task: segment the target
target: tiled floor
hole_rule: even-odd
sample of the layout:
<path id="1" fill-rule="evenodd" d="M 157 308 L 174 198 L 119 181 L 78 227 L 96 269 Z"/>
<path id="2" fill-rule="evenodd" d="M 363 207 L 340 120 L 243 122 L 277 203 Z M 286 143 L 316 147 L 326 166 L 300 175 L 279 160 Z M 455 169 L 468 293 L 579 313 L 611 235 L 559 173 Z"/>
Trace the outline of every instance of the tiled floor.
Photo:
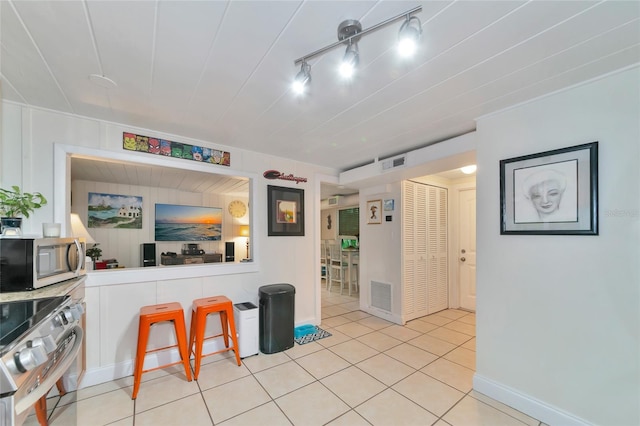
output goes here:
<path id="1" fill-rule="evenodd" d="M 279 425 L 433 425 L 437 426 L 498 425 L 542 425 L 539 421 L 472 390 L 472 377 L 475 367 L 475 315 L 461 310 L 448 310 L 412 321 L 405 326 L 396 325 L 358 310 L 357 299 L 323 291 L 321 327 L 330 332 L 332 336 L 279 353 L 245 358 L 240 368 L 230 356 L 205 358 L 198 381 L 187 382 L 177 366 L 144 375 L 137 401 L 131 400 L 133 378 L 129 377 L 78 391 L 48 400 L 49 421 L 52 426 L 78 425 Z M 26 424 L 37 425 L 36 416 L 30 416 Z"/>

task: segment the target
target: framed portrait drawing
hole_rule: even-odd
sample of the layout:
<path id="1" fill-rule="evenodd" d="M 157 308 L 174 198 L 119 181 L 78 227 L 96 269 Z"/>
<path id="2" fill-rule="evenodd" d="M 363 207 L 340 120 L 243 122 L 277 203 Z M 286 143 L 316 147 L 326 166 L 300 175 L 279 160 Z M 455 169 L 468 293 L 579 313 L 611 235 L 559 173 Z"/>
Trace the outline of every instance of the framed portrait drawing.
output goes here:
<path id="1" fill-rule="evenodd" d="M 268 185 L 268 236 L 304 236 L 304 190 L 282 187 Z"/>
<path id="2" fill-rule="evenodd" d="M 558 235 L 598 235 L 598 141 L 585 144 L 518 157 L 500 161 L 500 172 L 501 234 Z"/>
<path id="3" fill-rule="evenodd" d="M 382 224 L 382 200 L 372 200 L 367 202 L 367 207 L 365 212 L 367 220 L 367 224 Z"/>

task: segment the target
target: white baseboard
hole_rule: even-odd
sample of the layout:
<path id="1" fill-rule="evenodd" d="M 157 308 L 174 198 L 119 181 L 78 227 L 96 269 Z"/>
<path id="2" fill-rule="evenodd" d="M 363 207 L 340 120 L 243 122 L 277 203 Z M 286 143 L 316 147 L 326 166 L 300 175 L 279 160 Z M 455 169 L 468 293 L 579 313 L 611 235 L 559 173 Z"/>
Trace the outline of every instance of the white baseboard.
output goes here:
<path id="1" fill-rule="evenodd" d="M 370 314 L 386 320 L 400 325 L 405 325 L 402 319 L 400 316 L 369 305 L 365 305 L 361 303 L 360 306 L 360 310 Z"/>
<path id="2" fill-rule="evenodd" d="M 134 359 L 129 360 L 109 365 L 92 368 L 87 367 L 81 382 L 77 388 L 80 389 L 104 383 L 133 375 L 134 365 Z M 165 351 L 146 354 L 144 368 L 149 369 L 154 368 L 160 365 L 164 365 L 180 361 L 180 356 L 177 348 L 173 348 Z M 203 347 L 203 353 L 211 353 L 225 348 L 222 339 L 217 339 L 212 341 L 205 341 Z M 231 354 L 234 352 L 226 352 Z"/>
<path id="3" fill-rule="evenodd" d="M 482 376 L 476 373 L 473 378 L 473 389 L 498 401 L 503 403 L 528 415 L 549 425 L 578 426 L 592 425 L 592 424 L 576 416 L 509 387 Z"/>

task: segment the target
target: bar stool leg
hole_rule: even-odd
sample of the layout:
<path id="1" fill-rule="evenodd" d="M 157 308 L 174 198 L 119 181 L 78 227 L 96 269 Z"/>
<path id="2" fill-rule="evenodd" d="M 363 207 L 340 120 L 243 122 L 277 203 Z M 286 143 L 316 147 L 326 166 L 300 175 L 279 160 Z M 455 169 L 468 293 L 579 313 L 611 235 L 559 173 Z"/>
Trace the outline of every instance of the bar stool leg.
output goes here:
<path id="1" fill-rule="evenodd" d="M 48 426 L 47 412 L 46 399 L 46 395 L 44 395 L 34 404 L 36 416 L 40 426 Z"/>
<path id="2" fill-rule="evenodd" d="M 141 315 L 139 323 L 138 341 L 134 373 L 134 386 L 132 395 L 132 399 L 136 399 L 140 384 L 145 358 L 150 326 L 150 323 Z"/>
<path id="3" fill-rule="evenodd" d="M 195 356 L 195 362 L 194 377 L 197 381 L 198 378 L 201 364 L 203 344 L 204 342 L 204 335 L 206 327 L 206 315 L 201 310 L 197 309 L 193 311 L 192 320 L 193 323 L 193 318 L 195 318 L 195 326 L 194 335 L 193 339 L 195 344 L 194 350 Z"/>
<path id="4" fill-rule="evenodd" d="M 221 321 L 222 335 L 225 345 L 226 348 L 229 348 L 229 339 L 228 318 L 227 311 L 225 310 L 221 310 L 223 311 L 219 311 L 220 321 Z"/>
<path id="5" fill-rule="evenodd" d="M 186 329 L 183 315 L 179 315 L 173 322 L 175 328 L 179 351 L 183 364 L 185 368 L 185 373 L 188 381 L 192 380 L 189 361 L 190 357 L 188 349 L 187 351 Z"/>

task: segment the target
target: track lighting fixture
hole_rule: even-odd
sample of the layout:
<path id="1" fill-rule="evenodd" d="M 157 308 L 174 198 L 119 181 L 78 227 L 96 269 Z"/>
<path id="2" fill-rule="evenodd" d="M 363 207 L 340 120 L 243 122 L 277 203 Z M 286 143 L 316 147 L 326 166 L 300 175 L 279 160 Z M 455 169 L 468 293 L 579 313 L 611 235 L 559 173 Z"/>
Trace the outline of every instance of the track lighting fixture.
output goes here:
<path id="1" fill-rule="evenodd" d="M 415 16 L 411 17 L 407 15 L 405 21 L 400 28 L 398 36 L 398 53 L 405 58 L 413 55 L 417 49 L 418 43 L 422 33 L 421 21 Z"/>
<path id="2" fill-rule="evenodd" d="M 388 19 L 364 30 L 358 20 L 344 20 L 338 27 L 338 41 L 334 43 L 302 57 L 294 61 L 295 65 L 301 64 L 301 71 L 297 74 L 292 86 L 293 90 L 298 94 L 303 93 L 310 80 L 310 66 L 307 60 L 321 55 L 341 45 L 347 45 L 344 57 L 340 65 L 340 74 L 346 78 L 352 77 L 359 62 L 359 55 L 358 42 L 364 35 L 401 19 L 405 20 L 400 29 L 398 37 L 398 47 L 401 55 L 406 56 L 414 52 L 422 32 L 420 20 L 412 15 L 422 11 L 422 6 L 418 6 L 412 9 Z M 413 48 L 410 47 L 413 41 Z"/>
<path id="3" fill-rule="evenodd" d="M 310 65 L 304 60 L 301 65 L 301 70 L 296 76 L 292 85 L 293 90 L 296 94 L 301 95 L 305 92 L 311 80 L 310 69 Z"/>
<path id="4" fill-rule="evenodd" d="M 343 78 L 351 78 L 354 74 L 359 61 L 359 53 L 358 49 L 357 44 L 350 40 L 344 56 L 339 69 L 340 73 Z"/>

